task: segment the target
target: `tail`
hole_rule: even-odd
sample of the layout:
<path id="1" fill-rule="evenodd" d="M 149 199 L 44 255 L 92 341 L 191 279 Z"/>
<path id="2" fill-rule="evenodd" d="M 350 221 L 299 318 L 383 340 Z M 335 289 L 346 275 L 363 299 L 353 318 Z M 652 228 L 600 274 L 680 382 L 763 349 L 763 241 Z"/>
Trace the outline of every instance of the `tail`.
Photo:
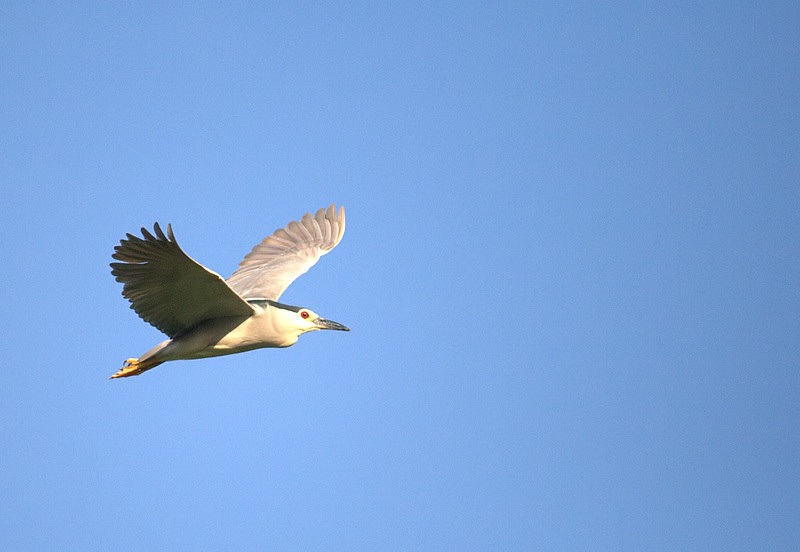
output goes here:
<path id="1" fill-rule="evenodd" d="M 123 362 L 123 367 L 117 372 L 110 377 L 112 379 L 135 376 L 140 374 L 163 363 L 163 361 L 156 360 L 152 358 L 141 360 L 134 358 L 130 358 Z"/>

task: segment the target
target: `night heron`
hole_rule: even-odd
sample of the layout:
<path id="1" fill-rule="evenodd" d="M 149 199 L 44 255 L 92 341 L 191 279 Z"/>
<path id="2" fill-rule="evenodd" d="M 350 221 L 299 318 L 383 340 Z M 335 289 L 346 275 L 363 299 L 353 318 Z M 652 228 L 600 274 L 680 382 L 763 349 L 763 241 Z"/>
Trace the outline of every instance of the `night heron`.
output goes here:
<path id="1" fill-rule="evenodd" d="M 171 338 L 153 347 L 139 358 L 129 358 L 112 378 L 135 376 L 166 361 L 203 358 L 238 353 L 264 347 L 287 347 L 293 345 L 302 333 L 322 329 L 350 331 L 344 325 L 323 318 L 309 309 L 279 303 L 278 299 L 289 285 L 338 244 L 345 231 L 344 207 L 338 210 L 331 205 L 277 230 L 253 248 L 227 280 L 193 260 L 180 248 L 168 224 L 166 235 L 156 222 L 153 234 L 142 227 L 143 238 L 129 234 L 115 248 L 113 258 L 121 262 L 111 263 L 112 273 L 123 286 L 122 294 L 131 302 L 131 308 L 144 320 Z"/>

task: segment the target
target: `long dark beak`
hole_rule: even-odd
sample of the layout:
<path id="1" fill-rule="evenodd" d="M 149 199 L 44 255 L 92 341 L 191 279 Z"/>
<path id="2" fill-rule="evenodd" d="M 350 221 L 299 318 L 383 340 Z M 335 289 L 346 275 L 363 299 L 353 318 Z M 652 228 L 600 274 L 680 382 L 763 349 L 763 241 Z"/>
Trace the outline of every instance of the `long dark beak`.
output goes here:
<path id="1" fill-rule="evenodd" d="M 350 331 L 348 327 L 334 321 L 326 319 L 319 317 L 314 322 L 320 329 L 335 330 L 346 331 Z"/>

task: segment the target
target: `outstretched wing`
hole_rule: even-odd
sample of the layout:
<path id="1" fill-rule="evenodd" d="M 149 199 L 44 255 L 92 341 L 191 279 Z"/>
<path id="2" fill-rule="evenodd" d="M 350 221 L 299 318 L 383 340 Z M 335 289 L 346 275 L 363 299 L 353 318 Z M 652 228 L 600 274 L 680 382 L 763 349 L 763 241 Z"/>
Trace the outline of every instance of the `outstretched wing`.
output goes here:
<path id="1" fill-rule="evenodd" d="M 252 307 L 224 282 L 222 277 L 199 264 L 182 251 L 168 224 L 166 236 L 156 222 L 154 226 L 155 236 L 142 227 L 142 238 L 128 234 L 115 249 L 113 258 L 121 262 L 111 263 L 112 273 L 123 286 L 123 294 L 131 303 L 131 308 L 143 319 L 170 337 L 175 337 L 198 323 L 209 319 L 233 316 L 249 316 L 254 312 Z"/>
<path id="2" fill-rule="evenodd" d="M 227 281 L 231 288 L 246 299 L 259 298 L 277 300 L 291 283 L 315 264 L 321 256 L 333 249 L 341 240 L 345 230 L 345 215 L 343 206 L 337 212 L 334 204 L 325 209 L 319 209 L 313 217 L 310 213 L 305 214 L 300 221 L 290 222 L 285 228 L 277 230 L 259 244 L 243 259 L 238 268 Z"/>

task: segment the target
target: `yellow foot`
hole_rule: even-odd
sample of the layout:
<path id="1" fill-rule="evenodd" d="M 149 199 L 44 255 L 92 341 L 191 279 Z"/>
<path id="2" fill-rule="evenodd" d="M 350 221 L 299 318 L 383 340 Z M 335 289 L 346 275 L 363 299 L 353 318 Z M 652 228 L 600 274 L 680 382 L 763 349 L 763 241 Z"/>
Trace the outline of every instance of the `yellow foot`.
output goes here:
<path id="1" fill-rule="evenodd" d="M 130 358 L 123 362 L 123 367 L 118 372 L 111 376 L 111 379 L 133 376 L 137 375 L 145 371 L 138 359 L 134 358 Z"/>

